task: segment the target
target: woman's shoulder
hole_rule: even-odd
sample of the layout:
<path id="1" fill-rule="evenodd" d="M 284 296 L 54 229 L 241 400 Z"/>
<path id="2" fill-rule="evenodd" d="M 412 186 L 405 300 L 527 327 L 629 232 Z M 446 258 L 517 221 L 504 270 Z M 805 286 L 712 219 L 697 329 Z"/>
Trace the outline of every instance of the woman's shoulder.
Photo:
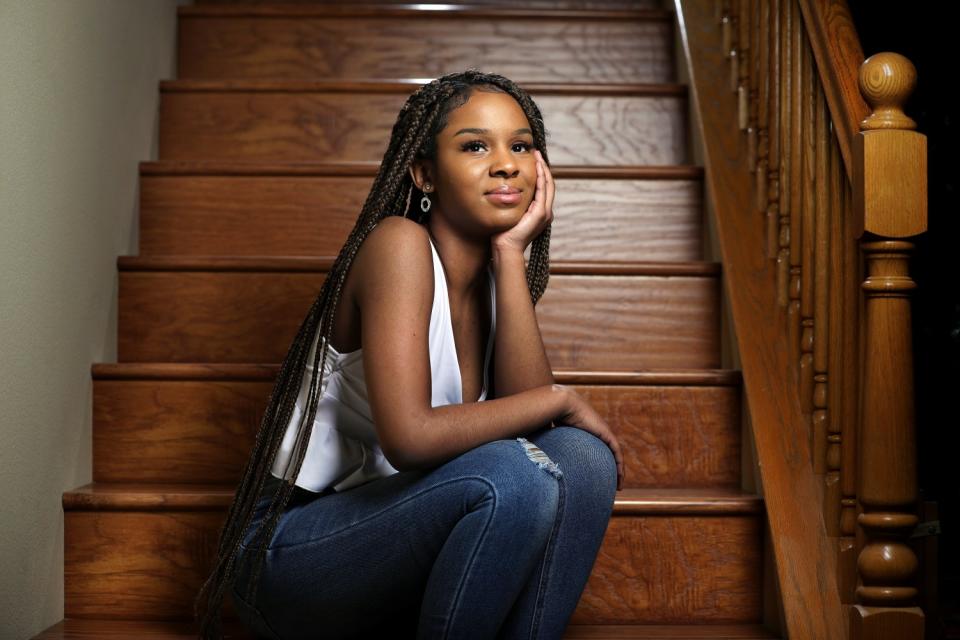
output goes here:
<path id="1" fill-rule="evenodd" d="M 391 215 L 380 220 L 364 241 L 364 245 L 372 239 L 386 238 L 393 242 L 400 244 L 415 244 L 429 242 L 429 232 L 425 226 L 403 216 Z"/>
<path id="2" fill-rule="evenodd" d="M 408 290 L 425 297 L 433 295 L 433 260 L 429 232 L 423 225 L 402 216 L 388 216 L 377 223 L 361 244 L 351 269 L 357 268 L 359 288 L 382 295 L 399 289 Z M 358 299 L 365 297 L 357 290 Z"/>

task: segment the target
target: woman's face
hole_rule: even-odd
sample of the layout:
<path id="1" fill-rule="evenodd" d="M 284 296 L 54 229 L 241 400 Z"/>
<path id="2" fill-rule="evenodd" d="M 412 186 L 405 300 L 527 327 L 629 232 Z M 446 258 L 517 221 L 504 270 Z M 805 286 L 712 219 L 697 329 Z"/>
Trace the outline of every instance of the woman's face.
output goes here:
<path id="1" fill-rule="evenodd" d="M 475 89 L 467 102 L 449 114 L 447 125 L 437 136 L 437 153 L 435 166 L 428 162 L 410 169 L 419 188 L 428 182 L 434 187 L 428 194 L 433 201 L 430 216 L 441 215 L 448 223 L 467 234 L 487 237 L 516 225 L 532 201 L 536 185 L 536 159 L 534 155 L 533 136 L 525 113 L 513 97 L 508 94 Z M 506 202 L 488 197 L 487 193 L 504 185 L 520 190 L 518 202 Z"/>

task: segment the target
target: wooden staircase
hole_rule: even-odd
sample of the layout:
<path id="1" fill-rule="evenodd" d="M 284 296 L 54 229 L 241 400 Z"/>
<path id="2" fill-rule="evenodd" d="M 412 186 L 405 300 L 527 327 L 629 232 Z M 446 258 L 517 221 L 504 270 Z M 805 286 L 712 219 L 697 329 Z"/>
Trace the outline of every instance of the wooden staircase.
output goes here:
<path id="1" fill-rule="evenodd" d="M 161 82 L 159 161 L 140 164 L 140 254 L 119 257 L 118 363 L 93 364 L 94 482 L 65 493 L 65 619 L 36 638 L 193 638 L 192 601 L 216 554 L 217 535 L 253 442 L 278 366 L 362 206 L 401 104 L 424 79 L 471 67 L 503 74 L 525 86 L 543 110 L 558 196 L 551 245 L 551 281 L 536 313 L 557 382 L 573 386 L 607 417 L 624 447 L 626 475 L 601 551 L 565 638 L 775 638 L 764 624 L 778 605 L 770 585 L 763 500 L 741 486 L 741 373 L 720 368 L 720 267 L 703 259 L 703 168 L 687 164 L 687 87 L 675 83 L 673 53 L 674 14 L 649 0 L 532 2 L 524 8 L 475 5 L 436 11 L 422 5 L 240 4 L 209 2 L 179 8 L 178 79 Z M 248 637 L 226 603 L 227 637 Z"/>

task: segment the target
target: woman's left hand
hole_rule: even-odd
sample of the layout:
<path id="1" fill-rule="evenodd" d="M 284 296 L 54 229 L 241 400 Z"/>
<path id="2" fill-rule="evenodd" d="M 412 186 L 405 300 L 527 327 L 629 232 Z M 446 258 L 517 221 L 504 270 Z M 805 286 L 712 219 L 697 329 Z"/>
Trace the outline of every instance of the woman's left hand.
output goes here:
<path id="1" fill-rule="evenodd" d="M 534 149 L 536 160 L 537 181 L 534 197 L 526 211 L 516 225 L 505 231 L 491 237 L 492 248 L 496 250 L 506 248 L 518 250 L 522 253 L 534 238 L 538 236 L 553 220 L 552 206 L 555 193 L 555 184 L 551 173 L 538 149 Z"/>

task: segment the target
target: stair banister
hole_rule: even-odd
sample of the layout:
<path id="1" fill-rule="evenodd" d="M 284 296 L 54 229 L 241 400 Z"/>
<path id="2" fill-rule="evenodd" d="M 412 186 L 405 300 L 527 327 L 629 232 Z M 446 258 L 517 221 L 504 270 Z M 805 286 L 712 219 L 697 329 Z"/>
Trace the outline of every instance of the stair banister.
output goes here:
<path id="1" fill-rule="evenodd" d="M 916 605 L 917 559 L 907 539 L 918 520 L 909 296 L 915 285 L 908 274 L 909 238 L 926 231 L 926 141 L 901 109 L 916 82 L 915 70 L 907 59 L 895 53 L 877 53 L 866 62 L 846 3 L 841 0 L 725 0 L 714 3 L 674 0 L 688 62 L 725 280 L 744 376 L 744 388 L 770 526 L 787 635 L 792 638 L 923 638 L 923 611 Z"/>

